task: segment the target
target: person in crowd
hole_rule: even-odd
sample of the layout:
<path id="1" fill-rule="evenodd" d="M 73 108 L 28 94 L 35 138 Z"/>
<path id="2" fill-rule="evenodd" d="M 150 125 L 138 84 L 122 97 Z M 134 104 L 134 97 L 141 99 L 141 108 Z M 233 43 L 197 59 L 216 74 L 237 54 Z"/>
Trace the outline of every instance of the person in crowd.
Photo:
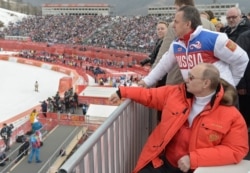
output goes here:
<path id="1" fill-rule="evenodd" d="M 6 123 L 3 123 L 3 126 L 0 132 L 0 134 L 4 142 L 5 146 L 5 151 L 8 151 L 10 148 L 10 138 L 12 133 L 12 129 L 10 125 L 9 127 Z"/>
<path id="2" fill-rule="evenodd" d="M 210 10 L 206 10 L 205 12 L 209 15 L 209 19 L 211 22 L 212 23 L 215 25 L 218 21 L 218 20 L 214 15 L 214 13 Z"/>
<path id="3" fill-rule="evenodd" d="M 75 104 L 74 102 L 75 106 L 76 110 L 79 105 L 78 99 L 78 95 L 77 92 L 74 92 L 73 97 Z"/>
<path id="4" fill-rule="evenodd" d="M 220 21 L 218 21 L 215 25 L 216 31 L 218 32 L 222 32 L 223 28 L 224 28 L 224 24 Z"/>
<path id="5" fill-rule="evenodd" d="M 167 52 L 170 46 L 170 45 L 176 38 L 177 37 L 173 28 L 174 22 L 173 22 L 169 24 L 167 35 L 165 36 L 161 47 L 158 54 L 155 62 L 152 67 L 155 68 L 155 67 L 158 63 L 164 54 L 166 52 Z M 180 71 L 178 64 L 177 64 L 173 66 L 173 67 L 168 73 L 168 77 L 166 81 L 166 84 L 171 84 L 169 85 L 176 84 L 183 82 L 183 78 Z M 174 3 L 177 11 L 180 7 L 187 5 L 193 6 L 195 5 L 193 0 L 175 0 Z M 203 17 L 201 17 L 202 26 L 206 29 L 213 30 L 211 31 L 215 31 L 215 26 L 207 19 Z"/>
<path id="6" fill-rule="evenodd" d="M 61 148 L 59 151 L 59 156 L 62 157 L 66 155 L 66 151 L 65 148 Z"/>
<path id="7" fill-rule="evenodd" d="M 28 155 L 29 145 L 30 147 L 30 141 L 28 140 L 30 140 L 28 136 L 25 136 L 24 141 L 19 148 L 17 157 L 15 161 L 15 163 L 16 163 L 24 157 L 22 156 Z"/>
<path id="8" fill-rule="evenodd" d="M 150 57 L 148 57 L 140 62 L 141 65 L 143 66 L 149 63 L 151 64 L 149 65 L 153 65 L 155 61 L 157 55 L 162 43 L 163 39 L 165 36 L 167 32 L 168 25 L 169 24 L 164 21 L 159 21 L 157 24 L 156 29 L 157 37 L 158 37 L 155 43 L 155 44 L 154 48 L 152 52 L 149 56 Z"/>
<path id="9" fill-rule="evenodd" d="M 156 30 L 158 38 L 155 44 L 155 46 L 152 52 L 149 56 L 149 57 L 140 62 L 140 64 L 143 66 L 148 63 L 150 63 L 151 67 L 154 63 L 156 58 L 163 41 L 163 38 L 166 36 L 168 27 L 168 23 L 167 23 L 163 21 L 159 21 L 156 27 Z M 157 87 L 160 86 L 166 85 L 165 84 L 165 80 L 166 82 L 167 75 L 166 75 L 157 83 Z"/>
<path id="10" fill-rule="evenodd" d="M 163 40 L 167 33 L 168 23 L 167 23 L 163 21 L 159 21 L 157 24 L 156 29 L 158 39 L 157 40 L 155 44 L 155 46 L 152 52 L 149 56 L 149 57 L 140 62 L 141 66 L 143 66 L 149 62 L 151 67 L 153 65 L 155 61 L 160 48 L 162 44 Z M 156 87 L 164 86 L 165 85 L 166 77 L 167 79 L 167 75 L 168 74 L 164 75 L 162 79 L 157 82 Z M 159 122 L 161 118 L 161 112 L 159 112 L 158 119 Z"/>
<path id="11" fill-rule="evenodd" d="M 250 100 L 250 63 L 248 63 L 248 65 L 244 74 L 243 78 L 242 78 L 237 86 L 238 93 L 239 99 L 239 109 L 243 116 L 246 121 L 249 131 L 250 133 L 250 110 L 249 106 Z M 250 30 L 248 30 L 239 35 L 239 36 L 236 41 L 237 44 L 247 52 L 248 56 L 250 56 Z"/>
<path id="12" fill-rule="evenodd" d="M 177 64 L 181 71 L 183 79 L 187 77 L 189 70 L 193 68 L 196 65 L 202 62 L 207 62 L 212 63 L 219 68 L 222 78 L 228 82 L 235 87 L 243 76 L 249 60 L 246 52 L 239 46 L 234 42 L 228 38 L 225 34 L 217 32 L 210 31 L 202 28 L 201 23 L 199 11 L 195 7 L 191 6 L 184 6 L 179 9 L 175 15 L 174 22 L 174 28 L 177 38 L 179 38 L 173 41 L 168 51 L 164 54 L 162 58 L 155 68 L 142 80 L 138 84 L 143 86 L 148 87 L 152 86 L 167 73 Z"/>
<path id="13" fill-rule="evenodd" d="M 30 121 L 31 125 L 32 125 L 37 117 L 38 114 L 37 113 L 36 109 L 32 109 L 34 110 L 30 113 Z"/>
<path id="14" fill-rule="evenodd" d="M 113 103 L 119 102 L 121 98 L 129 98 L 145 106 L 159 110 L 162 110 L 162 120 L 152 132 L 143 148 L 136 166 L 133 172 L 146 173 L 152 172 L 163 173 L 169 172 L 174 173 L 193 172 L 197 167 L 217 166 L 239 163 L 247 154 L 249 150 L 248 141 L 248 136 L 246 124 L 241 114 L 234 105 L 237 99 L 237 94 L 235 88 L 220 78 L 220 72 L 212 63 L 200 63 L 191 69 L 188 73 L 185 83 L 174 85 L 167 85 L 162 87 L 149 89 L 140 87 L 120 87 L 118 91 L 110 96 L 110 101 Z"/>
<path id="15" fill-rule="evenodd" d="M 41 105 L 41 109 L 43 114 L 46 119 L 47 117 L 47 113 L 46 115 L 48 106 L 46 101 L 44 100 Z"/>
<path id="16" fill-rule="evenodd" d="M 60 101 L 59 100 L 61 99 L 59 92 L 60 91 L 57 91 L 55 97 L 54 95 L 54 99 L 56 103 Z M 65 92 L 65 96 L 66 94 L 68 92 Z"/>
<path id="17" fill-rule="evenodd" d="M 35 133 L 39 138 L 40 143 L 40 147 L 42 147 L 44 143 L 43 142 L 43 138 L 41 130 L 41 128 L 37 130 L 36 129 Z"/>
<path id="18" fill-rule="evenodd" d="M 83 103 L 82 108 L 83 115 L 85 116 L 87 112 L 88 108 L 88 104 L 87 103 Z"/>
<path id="19" fill-rule="evenodd" d="M 38 133 L 34 133 L 36 134 L 33 134 L 30 138 L 31 151 L 29 156 L 28 159 L 28 163 L 32 163 L 33 157 L 34 156 L 35 156 L 36 162 L 37 163 L 41 163 L 42 161 L 40 159 L 40 151 L 41 143 L 40 138 Z"/>
<path id="20" fill-rule="evenodd" d="M 69 113 L 74 114 L 76 110 L 76 106 L 75 101 L 73 96 L 70 96 L 69 99 Z"/>
<path id="21" fill-rule="evenodd" d="M 247 15 L 247 17 L 250 21 L 250 11 Z"/>
<path id="22" fill-rule="evenodd" d="M 234 41 L 245 50 L 248 54 L 249 57 L 249 52 L 248 48 L 249 44 L 249 38 L 244 38 L 242 37 L 238 40 L 241 34 L 249 30 L 250 30 L 250 22 L 247 18 L 246 16 L 242 15 L 242 14 L 241 10 L 237 7 L 232 7 L 227 10 L 226 14 L 226 18 L 228 25 L 224 28 L 223 32 L 226 33 L 229 38 Z M 248 75 L 249 71 L 247 68 L 246 71 L 244 75 L 242 80 L 240 82 L 237 87 L 238 91 L 238 101 L 239 99 L 237 106 L 245 118 L 245 119 L 248 123 L 249 120 L 249 113 L 250 111 L 248 110 L 246 101 L 248 101 L 247 86 Z M 248 35 L 243 35 L 246 36 L 250 36 Z"/>
<path id="23" fill-rule="evenodd" d="M 39 86 L 38 81 L 36 81 L 35 84 L 35 92 L 39 92 L 38 88 Z"/>
<path id="24" fill-rule="evenodd" d="M 34 123 L 32 125 L 32 131 L 33 133 L 37 131 L 42 129 L 43 126 L 41 122 L 36 119 L 35 119 Z"/>
<path id="25" fill-rule="evenodd" d="M 246 16 L 242 16 L 242 14 L 241 10 L 237 7 L 231 7 L 233 8 L 229 8 L 226 13 L 227 26 L 223 29 L 223 32 L 226 33 L 231 40 L 236 41 L 239 35 L 245 31 L 250 29 L 250 22 L 247 18 Z"/>
<path id="26" fill-rule="evenodd" d="M 206 11 L 201 11 L 200 13 L 200 17 L 202 17 L 208 20 L 210 20 L 210 17 Z"/>
<path id="27" fill-rule="evenodd" d="M 7 153 L 6 155 L 5 151 L 0 151 L 0 166 L 5 166 L 6 165 L 6 161 L 10 160 L 7 158 Z"/>
<path id="28" fill-rule="evenodd" d="M 103 86 L 104 84 L 104 83 L 103 79 L 100 79 L 99 81 L 99 85 Z"/>

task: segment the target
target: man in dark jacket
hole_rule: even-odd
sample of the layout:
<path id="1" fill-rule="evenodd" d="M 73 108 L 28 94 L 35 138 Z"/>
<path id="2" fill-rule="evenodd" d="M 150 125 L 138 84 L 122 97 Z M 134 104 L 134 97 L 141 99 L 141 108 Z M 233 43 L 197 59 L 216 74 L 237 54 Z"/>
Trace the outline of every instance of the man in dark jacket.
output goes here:
<path id="1" fill-rule="evenodd" d="M 5 166 L 6 162 L 8 159 L 5 152 L 3 151 L 1 152 L 0 153 L 0 166 Z"/>
<path id="2" fill-rule="evenodd" d="M 237 7 L 233 7 L 228 9 L 226 15 L 226 19 L 228 24 L 229 25 L 225 27 L 223 32 L 227 34 L 230 39 L 238 43 L 238 45 L 244 49 L 248 54 L 249 57 L 250 55 L 249 47 L 250 45 L 250 37 L 249 39 L 250 34 L 246 33 L 242 36 L 240 35 L 246 31 L 250 30 L 250 23 L 249 19 L 245 16 L 242 16 L 241 10 Z M 240 82 L 237 87 L 238 91 L 239 103 L 239 109 L 240 111 L 243 115 L 247 123 L 248 127 L 250 126 L 250 120 L 249 116 L 250 111 L 247 105 L 249 102 L 250 89 L 246 89 L 250 86 L 248 86 L 250 81 L 249 76 L 250 71 L 249 70 L 249 63 L 244 74 L 244 76 Z"/>
<path id="3" fill-rule="evenodd" d="M 46 101 L 43 101 L 41 105 L 42 111 L 43 114 L 46 119 L 47 115 L 47 113 L 46 115 L 47 111 L 47 105 Z"/>
<path id="4" fill-rule="evenodd" d="M 2 138 L 3 139 L 6 146 L 5 151 L 8 151 L 10 148 L 9 143 L 12 131 L 11 127 L 10 127 L 5 123 L 4 122 L 3 127 L 0 132 L 0 134 Z"/>
<path id="5" fill-rule="evenodd" d="M 146 63 L 150 63 L 150 66 L 152 66 L 155 62 L 156 59 L 161 46 L 164 38 L 166 36 L 168 29 L 168 23 L 164 22 L 165 21 L 161 21 L 157 23 L 156 29 L 158 38 L 156 42 L 155 46 L 152 52 L 149 56 L 149 57 L 140 62 L 140 63 L 143 67 Z M 165 75 L 164 75 L 162 79 L 157 82 L 156 87 L 164 86 L 167 78 L 167 74 Z M 161 112 L 158 112 L 158 121 L 162 120 L 161 119 Z"/>
<path id="6" fill-rule="evenodd" d="M 30 145 L 29 138 L 30 137 L 25 137 L 24 142 L 24 144 L 23 142 L 19 149 L 17 159 L 15 161 L 16 164 L 19 160 L 21 160 L 23 156 L 28 154 L 28 150 Z"/>
<path id="7" fill-rule="evenodd" d="M 228 36 L 231 40 L 236 41 L 239 35 L 245 31 L 249 30 L 250 28 L 250 23 L 246 16 L 242 16 L 241 10 L 237 7 L 231 7 L 233 8 L 229 8 L 226 13 L 226 19 L 228 24 L 223 30 Z"/>
<path id="8" fill-rule="evenodd" d="M 249 62 L 243 77 L 239 83 L 237 87 L 239 99 L 239 105 L 240 111 L 243 115 L 245 119 L 248 126 L 249 132 L 250 130 L 250 111 L 249 107 L 250 97 L 250 64 Z M 250 30 L 247 30 L 239 36 L 236 42 L 241 47 L 247 52 L 248 56 L 250 56 Z"/>

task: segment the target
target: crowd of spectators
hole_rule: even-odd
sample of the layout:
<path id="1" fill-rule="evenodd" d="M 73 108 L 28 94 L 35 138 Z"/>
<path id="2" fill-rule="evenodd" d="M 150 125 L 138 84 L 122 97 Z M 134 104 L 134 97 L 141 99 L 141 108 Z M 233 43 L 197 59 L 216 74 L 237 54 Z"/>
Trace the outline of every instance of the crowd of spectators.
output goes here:
<path id="1" fill-rule="evenodd" d="M 47 104 L 48 113 L 49 112 L 67 113 L 74 114 L 76 110 L 79 105 L 78 100 L 78 95 L 77 93 L 73 91 L 73 88 L 69 88 L 71 89 L 65 91 L 63 96 L 60 96 L 59 92 L 56 93 L 55 96 L 50 97 L 46 100 Z"/>
<path id="2" fill-rule="evenodd" d="M 91 74 L 95 76 L 99 74 L 105 74 L 105 70 L 101 67 L 105 67 L 119 69 L 121 72 L 121 68 L 123 68 L 122 62 L 118 60 L 103 59 L 99 58 L 94 58 L 83 56 L 64 54 L 54 54 L 44 51 L 24 50 L 23 50 L 19 52 L 19 56 L 24 58 L 31 59 L 55 64 L 59 64 L 64 65 L 69 67 L 82 68 L 80 69 L 85 70 L 88 72 L 92 72 Z M 132 65 L 137 64 L 133 60 Z"/>
<path id="3" fill-rule="evenodd" d="M 61 55 L 51 54 L 47 52 L 41 51 L 25 50 L 21 50 L 23 51 L 19 52 L 19 56 L 24 58 L 37 60 L 40 61 L 56 64 L 61 64 L 70 67 L 78 68 L 83 71 L 95 78 L 95 83 L 99 83 L 101 86 L 99 79 L 102 79 L 103 82 L 106 83 L 110 84 L 111 86 L 116 87 L 120 85 L 131 85 L 131 82 L 136 83 L 144 76 L 143 72 L 137 72 L 137 75 L 130 75 L 126 76 L 127 75 L 121 74 L 120 76 L 107 75 L 110 73 L 104 69 L 106 69 L 106 68 L 119 70 L 121 72 L 123 67 L 119 64 L 113 61 L 96 58 L 91 58 L 83 56 L 80 56 L 74 57 L 71 55 Z M 124 77 L 126 78 L 129 76 L 129 79 L 123 79 Z M 124 72 L 128 71 L 124 68 Z M 109 78 L 113 76 L 112 79 Z M 97 76 L 102 75 L 99 77 Z M 100 74 L 105 74 L 103 75 Z"/>
<path id="4" fill-rule="evenodd" d="M 154 42 L 157 38 L 155 30 L 155 26 L 159 20 L 166 20 L 162 17 L 150 16 L 136 16 L 132 17 L 118 16 L 62 16 L 51 16 L 29 16 L 16 23 L 11 23 L 0 32 L 0 38 L 3 38 L 5 35 L 10 36 L 25 36 L 29 37 L 36 42 L 46 42 L 52 44 L 54 43 L 65 44 L 88 45 L 97 46 L 108 48 L 112 48 L 120 50 L 126 50 L 140 52 L 150 52 L 155 44 Z"/>

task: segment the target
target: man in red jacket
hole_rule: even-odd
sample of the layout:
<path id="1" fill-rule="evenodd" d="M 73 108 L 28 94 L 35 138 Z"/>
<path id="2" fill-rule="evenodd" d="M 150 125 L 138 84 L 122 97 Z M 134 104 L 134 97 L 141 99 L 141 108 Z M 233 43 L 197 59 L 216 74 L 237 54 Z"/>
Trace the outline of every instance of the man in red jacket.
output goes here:
<path id="1" fill-rule="evenodd" d="M 206 166 L 215 166 L 239 163 L 248 153 L 248 135 L 246 123 L 240 113 L 234 105 L 237 97 L 237 93 L 235 88 L 220 78 L 220 74 L 218 70 L 214 65 L 207 63 L 201 63 L 192 68 L 189 72 L 185 83 L 182 84 L 149 89 L 138 87 L 120 87 L 118 91 L 110 96 L 110 101 L 114 103 L 120 100 L 120 98 L 129 98 L 148 107 L 162 111 L 162 119 L 149 137 L 142 151 L 136 166 L 133 172 L 146 173 L 152 172 L 159 173 L 176 173 L 191 172 L 199 167 Z"/>

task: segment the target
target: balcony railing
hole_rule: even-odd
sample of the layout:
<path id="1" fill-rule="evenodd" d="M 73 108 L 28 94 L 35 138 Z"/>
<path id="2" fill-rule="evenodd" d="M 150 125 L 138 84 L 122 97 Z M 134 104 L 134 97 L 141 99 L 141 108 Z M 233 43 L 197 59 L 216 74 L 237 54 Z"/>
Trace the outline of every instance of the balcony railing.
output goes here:
<path id="1" fill-rule="evenodd" d="M 133 168 L 134 168 L 142 148 L 144 144 L 147 139 L 149 134 L 156 125 L 156 112 L 150 109 L 132 101 L 127 99 L 119 106 L 101 126 L 97 129 L 59 169 L 58 173 L 78 173 L 76 172 L 92 173 L 96 172 L 101 173 L 127 173 L 132 172 Z"/>

